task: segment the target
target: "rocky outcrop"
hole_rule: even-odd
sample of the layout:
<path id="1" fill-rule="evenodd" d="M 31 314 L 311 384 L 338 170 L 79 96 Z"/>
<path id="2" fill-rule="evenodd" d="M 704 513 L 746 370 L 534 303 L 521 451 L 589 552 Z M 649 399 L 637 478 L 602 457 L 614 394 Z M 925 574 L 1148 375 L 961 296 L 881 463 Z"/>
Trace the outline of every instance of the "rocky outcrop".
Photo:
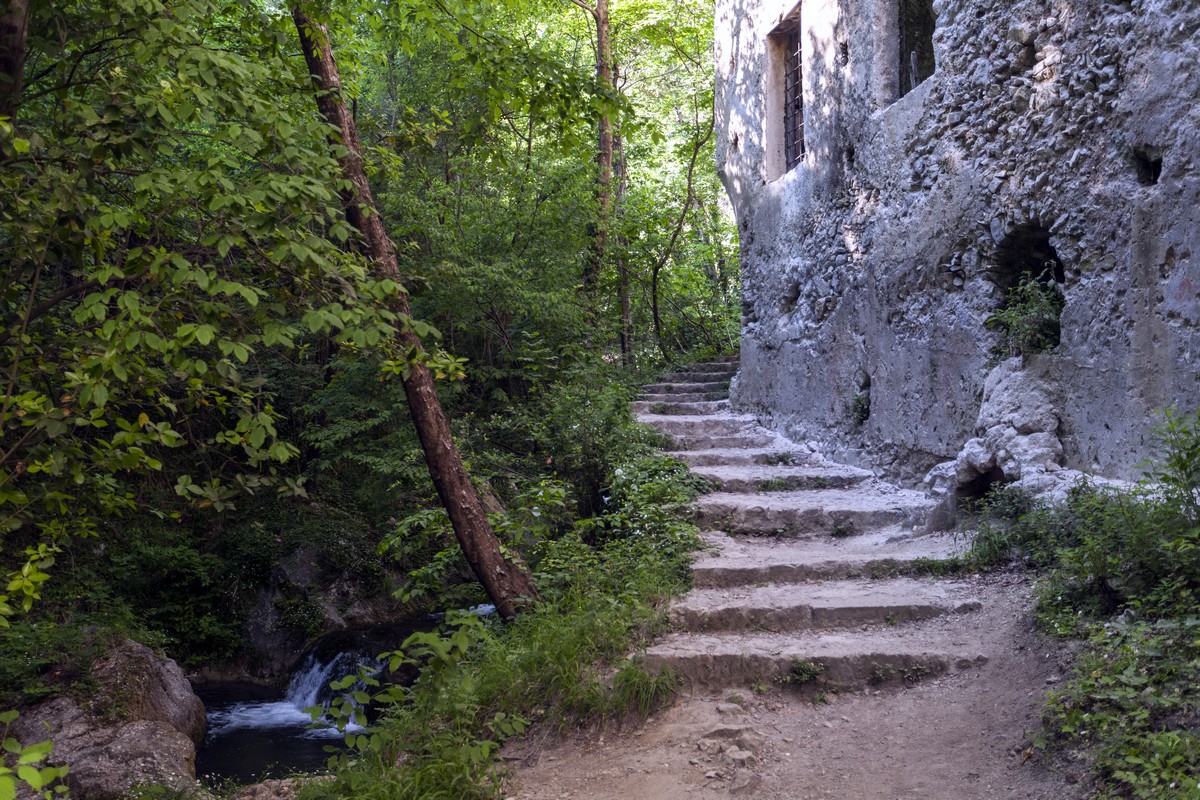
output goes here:
<path id="1" fill-rule="evenodd" d="M 1046 365 L 1048 360 L 1017 357 L 1002 362 L 993 369 L 985 380 L 982 403 L 975 424 L 975 437 L 968 440 L 954 460 L 942 464 L 930 471 L 926 482 L 937 496 L 967 487 L 982 480 L 987 483 L 1010 483 L 1034 474 L 1059 471 L 1062 467 L 1063 449 L 1057 433 L 1059 426 L 1060 392 Z"/>
<path id="2" fill-rule="evenodd" d="M 285 683 L 288 676 L 315 642 L 330 634 L 406 620 L 414 614 L 414 604 L 397 601 L 390 592 L 366 588 L 361 572 L 351 569 L 333 572 L 323 558 L 320 548 L 309 546 L 298 549 L 281 562 L 273 572 L 269 586 L 260 590 L 250 611 L 246 626 L 246 637 L 252 656 L 242 669 L 213 671 L 204 676 L 216 679 L 242 678 L 271 683 Z M 391 577 L 402 583 L 403 575 L 396 574 Z"/>
<path id="3" fill-rule="evenodd" d="M 99 688 L 93 698 L 83 703 L 67 696 L 55 697 L 24 712 L 10 731 L 24 746 L 49 739 L 55 743 L 51 763 L 69 765 L 68 782 L 73 796 L 85 800 L 115 800 L 138 784 L 159 784 L 183 791 L 198 789 L 194 767 L 196 747 L 205 733 L 205 710 L 178 665 L 171 659 L 160 657 L 143 645 L 126 639 L 93 664 L 91 674 Z"/>
<path id="4" fill-rule="evenodd" d="M 1089 476 L 1080 471 L 1063 467 L 1064 449 L 1059 437 L 1063 390 L 1054 376 L 1054 358 L 1046 356 L 1010 358 L 995 366 L 985 380 L 982 402 L 975 424 L 975 436 L 965 443 L 956 458 L 935 466 L 925 477 L 925 485 L 933 496 L 948 501 L 930 521 L 933 528 L 943 527 L 953 521 L 953 505 L 955 496 L 981 496 L 994 484 L 1011 485 L 1031 497 L 1054 502 L 1062 501 L 1071 487 L 1085 479 L 1104 486 L 1127 485 L 1120 481 Z"/>

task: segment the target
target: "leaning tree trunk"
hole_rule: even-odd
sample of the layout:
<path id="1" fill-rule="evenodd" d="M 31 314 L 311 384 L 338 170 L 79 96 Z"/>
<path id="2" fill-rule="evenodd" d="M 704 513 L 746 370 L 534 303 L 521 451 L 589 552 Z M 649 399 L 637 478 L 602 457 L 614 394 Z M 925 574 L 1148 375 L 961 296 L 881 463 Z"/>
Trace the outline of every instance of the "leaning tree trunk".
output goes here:
<path id="1" fill-rule="evenodd" d="M 484 508 L 457 451 L 446 416 L 438 398 L 430 370 L 416 362 L 402 383 L 433 483 L 453 525 L 456 537 L 465 557 L 502 616 L 509 619 L 538 595 L 525 566 L 506 558 L 491 527 Z M 292 14 L 315 89 L 318 108 L 325 119 L 340 132 L 340 143 L 346 149 L 338 161 L 350 185 L 343 194 L 349 221 L 361 232 L 367 251 L 383 277 L 402 281 L 395 249 L 382 224 L 365 174 L 356 126 L 341 94 L 340 79 L 326 27 L 309 19 L 299 7 L 293 6 Z M 422 342 L 410 329 L 398 334 L 402 344 L 423 353 Z M 405 316 L 410 315 L 406 293 L 399 294 L 396 311 Z"/>
<path id="2" fill-rule="evenodd" d="M 24 69 L 28 32 L 29 0 L 0 0 L 0 116 L 8 117 L 14 121 L 24 80 Z"/>

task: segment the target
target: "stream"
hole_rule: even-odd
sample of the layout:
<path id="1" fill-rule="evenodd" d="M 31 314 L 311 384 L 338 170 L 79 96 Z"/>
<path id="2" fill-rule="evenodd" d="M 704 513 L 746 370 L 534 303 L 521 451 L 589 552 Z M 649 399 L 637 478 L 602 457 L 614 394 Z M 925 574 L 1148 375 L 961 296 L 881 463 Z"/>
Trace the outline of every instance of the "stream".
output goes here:
<path id="1" fill-rule="evenodd" d="M 394 650 L 413 632 L 435 630 L 445 614 L 433 613 L 398 622 L 330 634 L 312 647 L 295 669 L 284 692 L 243 681 L 201 683 L 193 687 L 207 709 L 208 731 L 196 757 L 196 775 L 211 784 L 231 780 L 244 784 L 304 772 L 324 771 L 332 749 L 344 748 L 343 734 L 330 724 L 314 724 L 306 708 L 328 706 L 334 695 L 328 684 L 356 671 L 360 664 L 374 663 L 378 654 Z M 495 613 L 493 604 L 471 607 L 468 612 L 487 617 Z M 416 678 L 416 673 L 391 677 L 407 685 Z M 357 725 L 347 730 L 362 730 Z"/>
<path id="2" fill-rule="evenodd" d="M 314 725 L 306 707 L 327 707 L 334 695 L 328 683 L 355 672 L 360 664 L 374 663 L 378 654 L 396 649 L 412 632 L 434 630 L 442 615 L 424 615 L 399 622 L 333 633 L 319 641 L 296 666 L 284 692 L 247 681 L 211 682 L 193 686 L 207 709 L 208 731 L 196 757 L 196 775 L 211 784 L 227 780 L 247 783 L 304 772 L 323 771 L 331 754 L 327 748 L 344 748 L 343 737 L 332 724 Z"/>
<path id="3" fill-rule="evenodd" d="M 295 771 L 322 771 L 331 754 L 326 747 L 343 747 L 342 734 L 330 724 L 315 725 L 306 707 L 327 706 L 333 695 L 329 683 L 355 671 L 360 662 L 374 660 L 352 651 L 344 651 L 322 658 L 314 649 L 293 674 L 284 694 L 247 682 L 221 682 L 199 685 L 195 689 L 207 708 L 208 730 L 203 744 L 197 754 L 196 775 L 211 782 L 231 779 L 246 783 L 273 777 L 285 777 Z"/>

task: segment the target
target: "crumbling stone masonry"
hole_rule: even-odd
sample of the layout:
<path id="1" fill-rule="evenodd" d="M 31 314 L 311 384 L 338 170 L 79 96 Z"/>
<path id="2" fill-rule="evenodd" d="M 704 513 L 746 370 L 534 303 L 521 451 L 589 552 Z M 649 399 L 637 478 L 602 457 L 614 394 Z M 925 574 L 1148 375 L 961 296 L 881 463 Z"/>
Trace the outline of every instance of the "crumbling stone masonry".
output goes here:
<path id="1" fill-rule="evenodd" d="M 717 0 L 718 167 L 735 210 L 742 239 L 745 327 L 734 404 L 798 441 L 818 440 L 824 452 L 916 483 L 941 462 L 933 477 L 966 486 L 1070 468 L 1130 478 L 1149 454 L 1155 411 L 1172 405 L 1188 411 L 1200 404 L 1200 9 L 1195 0 L 801 0 Z M 997 333 L 984 325 L 1022 274 L 1040 275 L 1064 296 L 1059 346 L 1049 354 L 996 364 Z M 1028 413 L 1018 392 L 1032 386 Z M 1029 432 L 1015 428 L 1019 419 L 1036 420 Z"/>

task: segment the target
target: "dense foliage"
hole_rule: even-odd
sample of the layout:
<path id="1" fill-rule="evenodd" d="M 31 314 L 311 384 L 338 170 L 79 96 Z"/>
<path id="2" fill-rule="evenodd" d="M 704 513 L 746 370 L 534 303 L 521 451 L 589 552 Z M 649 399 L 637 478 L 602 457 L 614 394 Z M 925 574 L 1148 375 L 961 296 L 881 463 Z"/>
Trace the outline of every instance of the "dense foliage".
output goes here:
<path id="1" fill-rule="evenodd" d="M 349 693 L 337 710 L 346 720 L 372 699 L 383 711 L 381 719 L 368 731 L 347 736 L 353 751 L 336 759 L 336 780 L 310 784 L 304 797 L 419 798 L 489 798 L 499 796 L 503 774 L 496 759 L 499 746 L 534 722 L 562 726 L 575 722 L 619 719 L 630 714 L 647 714 L 675 694 L 675 678 L 669 673 L 648 673 L 624 654 L 665 626 L 665 601 L 686 585 L 690 553 L 700 544 L 696 529 L 686 522 L 686 503 L 700 491 L 695 479 L 677 462 L 652 456 L 619 466 L 610 489 L 612 512 L 600 520 L 585 520 L 557 540 L 543 540 L 536 552 L 536 576 L 545 602 L 505 627 L 470 613 L 451 615 L 440 632 L 414 634 L 389 658 L 391 671 L 409 663 L 422 666 L 420 676 L 412 687 L 384 686 L 369 670 L 340 682 L 343 689 L 360 681 L 376 689 Z"/>
<path id="2" fill-rule="evenodd" d="M 480 598 L 441 518 L 398 380 L 416 354 L 394 345 L 398 329 L 422 337 L 460 447 L 503 540 L 539 570 L 551 608 L 567 608 L 552 565 L 596 558 L 635 572 L 633 532 L 656 522 L 616 516 L 614 468 L 646 453 L 654 439 L 632 425 L 627 406 L 639 376 L 691 352 L 730 349 L 736 341 L 736 244 L 711 169 L 711 7 L 688 0 L 642 0 L 612 7 L 612 38 L 620 69 L 613 87 L 598 84 L 589 20 L 571 3 L 416 0 L 305 4 L 331 22 L 333 43 L 355 111 L 379 211 L 400 254 L 405 286 L 375 277 L 345 218 L 337 146 L 319 115 L 286 6 L 225 0 L 74 0 L 32 6 L 21 91 L 10 117 L 0 119 L 0 455 L 0 707 L 21 706 L 56 691 L 84 692 L 89 657 L 123 634 L 157 645 L 187 665 L 249 662 L 244 622 L 264 590 L 296 647 L 329 630 L 329 586 L 351 585 L 350 603 L 401 593 L 411 604 L 452 605 Z M 601 114 L 611 117 L 618 144 L 610 242 L 597 286 L 580 291 L 597 217 L 594 132 Z M 413 316 L 397 315 L 393 299 L 406 290 Z M 281 564 L 316 565 L 299 580 Z"/>
<path id="3" fill-rule="evenodd" d="M 1182 418 L 1168 416 L 1160 434 L 1161 454 L 1139 490 L 1124 494 L 1085 483 L 1074 488 L 1064 506 L 1039 506 L 1012 492 L 1002 492 L 991 504 L 1009 519 L 992 518 L 978 535 L 968 558 L 983 566 L 1019 555 L 1046 571 L 1038 589 L 1038 617 L 1047 629 L 1060 636 L 1084 639 L 1070 682 L 1051 695 L 1038 745 L 1053 752 L 1080 751 L 1091 758 L 1097 797 L 1154 800 L 1194 800 L 1200 796 L 1200 689 L 1200 477 L 1200 414 Z"/>

